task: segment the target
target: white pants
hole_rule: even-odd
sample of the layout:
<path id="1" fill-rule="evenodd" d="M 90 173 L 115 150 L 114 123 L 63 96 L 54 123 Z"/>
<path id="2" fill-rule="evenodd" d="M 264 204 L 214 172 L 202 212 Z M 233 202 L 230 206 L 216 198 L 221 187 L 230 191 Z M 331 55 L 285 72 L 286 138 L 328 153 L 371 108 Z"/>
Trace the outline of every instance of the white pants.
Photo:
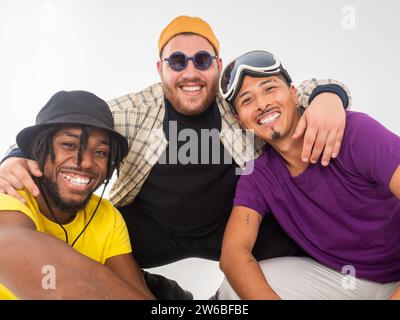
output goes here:
<path id="1" fill-rule="evenodd" d="M 331 300 L 335 299 L 342 300 L 379 300 L 388 299 L 400 282 L 395 282 L 383 284 L 362 279 L 338 272 L 324 266 L 310 258 L 302 257 L 281 257 L 258 262 L 269 284 L 282 300 Z M 217 299 L 224 300 L 236 300 L 240 299 L 228 282 L 225 278 L 217 294 Z"/>

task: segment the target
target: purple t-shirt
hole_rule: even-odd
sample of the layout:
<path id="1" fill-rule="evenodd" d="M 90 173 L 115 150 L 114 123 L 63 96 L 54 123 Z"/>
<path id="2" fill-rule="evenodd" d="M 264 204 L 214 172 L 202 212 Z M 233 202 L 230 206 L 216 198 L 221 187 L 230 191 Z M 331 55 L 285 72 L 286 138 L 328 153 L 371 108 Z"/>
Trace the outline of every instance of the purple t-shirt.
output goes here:
<path id="1" fill-rule="evenodd" d="M 240 176 L 233 205 L 247 207 L 257 211 L 260 215 L 273 214 L 286 232 L 305 250 L 319 262 L 340 272 L 344 266 L 351 265 L 355 267 L 357 277 L 384 283 L 400 280 L 400 201 L 389 191 L 389 184 L 395 170 L 400 164 L 400 138 L 385 128 L 366 114 L 355 112 L 347 112 L 347 124 L 339 156 L 326 168 L 319 164 L 309 165 L 304 172 L 295 177 L 291 176 L 280 155 L 270 146 L 265 147 L 263 155 L 255 161 L 253 174 Z"/>

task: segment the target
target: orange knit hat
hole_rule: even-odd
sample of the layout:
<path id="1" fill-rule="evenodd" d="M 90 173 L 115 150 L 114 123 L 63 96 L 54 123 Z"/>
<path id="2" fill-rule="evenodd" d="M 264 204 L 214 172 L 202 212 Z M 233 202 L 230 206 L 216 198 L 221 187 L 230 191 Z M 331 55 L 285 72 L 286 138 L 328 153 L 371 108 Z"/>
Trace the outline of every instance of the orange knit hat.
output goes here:
<path id="1" fill-rule="evenodd" d="M 207 39 L 213 46 L 216 52 L 217 57 L 219 54 L 219 42 L 209 24 L 200 18 L 196 17 L 185 16 L 179 16 L 172 20 L 164 29 L 161 33 L 158 41 L 158 45 L 159 55 L 161 59 L 161 53 L 164 47 L 170 39 L 179 34 L 186 33 L 192 33 L 197 34 Z"/>

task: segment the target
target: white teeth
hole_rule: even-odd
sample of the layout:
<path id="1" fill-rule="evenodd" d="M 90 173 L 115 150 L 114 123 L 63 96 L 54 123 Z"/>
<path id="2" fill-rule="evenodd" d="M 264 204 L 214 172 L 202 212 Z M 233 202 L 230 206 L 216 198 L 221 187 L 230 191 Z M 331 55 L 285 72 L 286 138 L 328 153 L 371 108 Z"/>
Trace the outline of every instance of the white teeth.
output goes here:
<path id="1" fill-rule="evenodd" d="M 181 88 L 185 91 L 189 91 L 191 92 L 195 91 L 199 91 L 201 88 L 201 86 L 186 86 Z"/>
<path id="2" fill-rule="evenodd" d="M 282 113 L 277 112 L 268 117 L 263 118 L 257 122 L 259 123 L 257 124 L 264 125 L 270 123 L 275 120 L 279 118 L 281 114 Z"/>
<path id="3" fill-rule="evenodd" d="M 70 176 L 63 174 L 64 178 L 71 182 L 73 184 L 82 186 L 83 185 L 87 185 L 90 181 L 92 179 L 85 177 L 74 176 Z"/>

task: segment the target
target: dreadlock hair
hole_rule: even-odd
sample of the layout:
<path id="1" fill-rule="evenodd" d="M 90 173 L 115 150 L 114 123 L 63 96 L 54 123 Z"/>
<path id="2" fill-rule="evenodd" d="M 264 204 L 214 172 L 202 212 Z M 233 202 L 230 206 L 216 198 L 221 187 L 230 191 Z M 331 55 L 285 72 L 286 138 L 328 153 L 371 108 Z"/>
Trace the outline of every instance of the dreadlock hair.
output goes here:
<path id="1" fill-rule="evenodd" d="M 108 164 L 107 175 L 107 180 L 111 179 L 112 174 L 114 170 L 114 168 L 117 172 L 117 176 L 119 176 L 120 170 L 120 165 L 123 159 L 123 150 L 118 142 L 117 138 L 109 132 L 110 150 L 110 152 Z"/>
<path id="2" fill-rule="evenodd" d="M 59 124 L 55 126 L 46 128 L 42 130 L 34 137 L 30 147 L 30 158 L 37 161 L 40 169 L 43 173 L 46 161 L 49 155 L 52 162 L 55 162 L 55 157 L 53 145 L 53 139 L 55 134 L 59 131 L 61 127 Z M 106 184 L 111 178 L 115 168 L 117 171 L 117 175 L 119 175 L 120 164 L 123 158 L 123 151 L 119 144 L 117 139 L 109 132 L 110 150 L 108 160 L 106 179 Z M 80 138 L 80 146 L 78 153 L 77 165 L 80 166 L 82 161 L 82 153 L 86 150 L 89 136 L 90 134 L 90 126 L 82 125 L 82 132 Z"/>
<path id="3" fill-rule="evenodd" d="M 30 146 L 30 150 L 29 155 L 30 158 L 37 161 L 40 169 L 43 173 L 44 169 L 45 163 L 49 154 L 53 163 L 55 159 L 54 149 L 52 141 L 55 134 L 58 128 L 56 127 L 49 127 L 42 130 L 35 136 Z"/>

